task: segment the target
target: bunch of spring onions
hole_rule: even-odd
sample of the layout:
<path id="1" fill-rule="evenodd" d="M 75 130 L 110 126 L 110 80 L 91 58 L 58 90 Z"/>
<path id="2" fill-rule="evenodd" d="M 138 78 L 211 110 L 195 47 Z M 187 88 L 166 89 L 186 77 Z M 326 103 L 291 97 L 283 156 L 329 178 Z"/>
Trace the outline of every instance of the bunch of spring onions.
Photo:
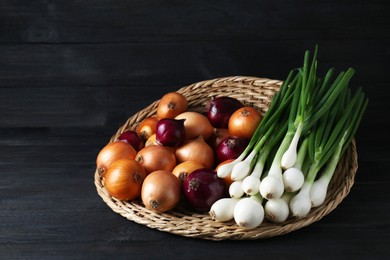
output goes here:
<path id="1" fill-rule="evenodd" d="M 222 165 L 217 172 L 218 176 L 223 178 L 229 175 L 233 181 L 229 189 L 230 198 L 226 198 L 216 201 L 210 210 L 210 214 L 216 221 L 228 221 L 234 219 L 239 226 L 249 229 L 259 226 L 263 221 L 264 217 L 273 222 L 284 222 L 289 216 L 304 217 L 310 212 L 311 208 L 320 206 L 325 200 L 329 183 L 344 152 L 349 146 L 356 132 L 368 102 L 360 87 L 354 94 L 349 87 L 349 83 L 354 73 L 352 68 L 341 72 L 335 77 L 333 69 L 329 69 L 323 78 L 317 74 L 317 46 L 311 60 L 309 51 L 305 52 L 303 67 L 291 71 L 279 90 L 274 96 L 269 108 L 245 150 L 239 157 L 230 163 Z"/>

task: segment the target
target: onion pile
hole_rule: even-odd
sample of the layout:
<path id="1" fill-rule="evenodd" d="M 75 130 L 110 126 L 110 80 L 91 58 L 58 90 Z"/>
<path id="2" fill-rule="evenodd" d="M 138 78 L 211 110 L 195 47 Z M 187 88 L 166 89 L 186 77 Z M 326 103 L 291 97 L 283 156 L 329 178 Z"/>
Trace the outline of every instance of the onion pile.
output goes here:
<path id="1" fill-rule="evenodd" d="M 195 211 L 204 213 L 208 211 L 215 201 L 228 196 L 229 187 L 233 182 L 231 178 L 219 178 L 214 169 L 238 157 L 248 144 L 248 133 L 255 130 L 259 117 L 255 109 L 246 107 L 239 101 L 230 97 L 212 97 L 206 107 L 204 113 L 188 110 L 188 102 L 184 95 L 177 92 L 171 92 L 164 95 L 157 105 L 156 114 L 145 118 L 136 127 L 132 127 L 122 132 L 115 141 L 109 144 L 100 151 L 97 160 L 97 170 L 103 178 L 103 182 L 109 194 L 118 200 L 131 201 L 136 200 L 141 201 L 146 208 L 159 212 L 165 212 L 173 209 L 180 203 Z M 246 109 L 241 113 L 235 113 L 241 109 Z M 250 120 L 255 120 L 251 125 Z"/>

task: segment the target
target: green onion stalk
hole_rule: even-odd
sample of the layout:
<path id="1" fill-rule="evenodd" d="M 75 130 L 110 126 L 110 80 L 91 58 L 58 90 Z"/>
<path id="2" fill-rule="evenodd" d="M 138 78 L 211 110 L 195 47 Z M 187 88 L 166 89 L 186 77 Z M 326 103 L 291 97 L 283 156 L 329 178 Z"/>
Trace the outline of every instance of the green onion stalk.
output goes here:
<path id="1" fill-rule="evenodd" d="M 305 55 L 303 68 L 299 69 L 299 78 L 298 82 L 301 84 L 296 87 L 291 104 L 288 122 L 289 126 L 286 134 L 281 143 L 273 161 L 267 177 L 262 180 L 260 187 L 260 192 L 262 196 L 268 199 L 274 198 L 278 198 L 283 194 L 284 188 L 283 177 L 282 175 L 283 171 L 295 165 L 297 158 L 297 151 L 301 136 L 306 136 L 309 132 L 326 113 L 331 109 L 339 95 L 348 87 L 348 83 L 354 72 L 351 68 L 346 73 L 342 73 L 331 83 L 331 76 L 334 70 L 329 70 L 323 81 L 317 75 L 317 47 L 310 65 L 309 63 L 309 52 L 305 51 Z"/>
<path id="2" fill-rule="evenodd" d="M 360 99 L 355 106 L 357 111 L 353 110 L 348 127 L 344 130 L 343 134 L 334 151 L 322 174 L 318 179 L 314 181 L 309 194 L 312 206 L 313 207 L 317 207 L 323 204 L 326 197 L 329 184 L 334 174 L 338 164 L 345 151 L 349 146 L 352 141 L 355 134 L 362 118 L 362 116 L 368 104 L 368 100 L 364 96 L 360 94 Z"/>
<path id="3" fill-rule="evenodd" d="M 304 184 L 294 197 L 290 200 L 290 209 L 293 216 L 300 217 L 305 217 L 310 211 L 312 207 L 321 205 L 325 198 L 328 185 L 335 171 L 335 169 L 343 153 L 352 140 L 359 124 L 368 102 L 363 92 L 359 89 L 351 99 L 346 90 L 340 97 L 338 101 L 328 115 L 323 117 L 318 124 L 310 133 L 309 137 L 308 152 L 308 156 L 310 160 L 310 164 Z M 325 165 L 325 169 L 321 177 L 316 181 L 316 177 Z"/>

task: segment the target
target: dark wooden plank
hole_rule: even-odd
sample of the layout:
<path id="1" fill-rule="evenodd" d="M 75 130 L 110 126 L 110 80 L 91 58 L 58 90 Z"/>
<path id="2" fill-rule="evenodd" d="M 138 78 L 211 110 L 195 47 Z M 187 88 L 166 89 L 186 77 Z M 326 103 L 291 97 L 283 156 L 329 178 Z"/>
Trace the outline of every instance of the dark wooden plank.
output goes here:
<path id="1" fill-rule="evenodd" d="M 9 259 L 114 259 L 145 258 L 151 259 L 216 258 L 251 259 L 259 256 L 272 259 L 301 258 L 318 259 L 387 259 L 389 254 L 389 196 L 387 190 L 390 180 L 387 173 L 390 142 L 387 127 L 390 94 L 387 85 L 390 38 L 389 16 L 390 2 L 381 0 L 367 1 L 336 0 L 304 1 L 186 1 L 126 1 L 118 0 L 52 1 L 2 0 L 0 6 L 0 258 Z M 214 242 L 185 238 L 151 229 L 127 220 L 110 209 L 97 194 L 93 181 L 96 155 L 116 130 L 129 116 L 158 98 L 164 93 L 194 82 L 223 76 L 244 75 L 284 79 L 289 69 L 301 66 L 304 49 L 313 49 L 317 42 L 320 46 L 320 68 L 332 66 L 339 70 L 352 66 L 357 72 L 353 80 L 352 88 L 362 87 L 371 101 L 357 135 L 359 166 L 354 186 L 346 198 L 335 210 L 318 222 L 286 235 L 259 241 L 228 241 Z"/>
<path id="2" fill-rule="evenodd" d="M 226 44 L 217 47 L 209 44 L 202 44 L 200 49 L 196 49 L 197 44 L 170 44 L 159 46 L 152 59 L 143 60 L 141 56 L 149 57 L 152 46 L 126 44 L 122 45 L 93 45 L 89 46 L 79 45 L 72 46 L 62 45 L 51 48 L 47 45 L 0 46 L 1 59 L 0 64 L 4 69 L 0 71 L 0 121 L 3 127 L 92 126 L 106 126 L 112 124 L 118 126 L 130 116 L 167 92 L 197 81 L 223 76 L 240 75 L 247 75 L 282 79 L 290 68 L 299 66 L 303 49 L 297 46 L 302 43 L 269 42 L 259 43 L 250 43 L 234 46 Z M 321 55 L 322 67 L 327 68 L 334 65 L 340 70 L 350 66 L 356 67 L 357 72 L 352 84 L 352 89 L 362 85 L 370 100 L 365 126 L 373 126 L 385 136 L 386 115 L 379 112 L 388 110 L 389 92 L 386 91 L 386 81 L 381 75 L 385 76 L 388 53 L 379 57 L 368 54 L 357 55 L 356 51 L 348 51 L 351 42 L 338 43 L 341 47 L 335 48 L 336 42 L 328 42 L 322 49 Z M 354 45 L 360 48 L 370 47 L 371 51 L 386 52 L 388 42 L 384 41 L 377 46 L 374 42 L 364 41 Z M 190 57 L 174 54 L 176 49 L 180 49 Z M 73 54 L 61 60 L 62 54 L 69 50 Z M 130 57 L 134 55 L 142 63 L 138 64 Z M 113 53 L 109 58 L 101 54 L 106 52 Z M 169 66 L 165 66 L 167 53 L 169 57 Z M 249 46 L 251 51 L 240 52 Z M 82 65 L 82 60 L 92 60 Z M 195 61 L 188 64 L 188 58 Z M 123 58 L 123 54 L 129 58 Z M 126 64 L 126 60 L 132 61 Z"/>
<path id="3" fill-rule="evenodd" d="M 165 1 L 109 1 L 105 0 L 71 1 L 44 1 L 8 0 L 1 2 L 0 9 L 1 24 L 0 28 L 1 42 L 25 43 L 48 42 L 150 42 L 173 41 L 258 40 L 278 39 L 289 40 L 295 40 L 312 38 L 321 39 L 327 39 L 331 37 L 339 39 L 356 39 L 378 37 L 387 37 L 389 30 L 389 18 L 386 11 L 389 6 L 389 2 L 380 0 L 372 1 L 368 4 L 364 1 L 316 1 L 315 6 L 306 1 L 285 1 L 278 3 L 271 1 L 260 1 L 251 0 L 244 3 L 232 1 L 215 2 L 205 1 L 171 1 L 168 6 Z M 359 24 L 359 30 L 356 30 L 356 24 Z"/>
<path id="4" fill-rule="evenodd" d="M 64 169 L 52 169 L 46 162 L 41 169 L 32 169 L 27 176 L 23 170 L 14 171 L 4 179 L 5 183 L 15 183 L 10 187 L 0 189 L 2 210 L 0 216 L 0 229 L 2 233 L 0 240 L 0 253 L 4 258 L 19 257 L 40 258 L 67 255 L 77 259 L 83 257 L 85 250 L 89 252 L 88 256 L 97 258 L 114 254 L 118 257 L 124 257 L 130 253 L 141 256 L 160 257 L 163 251 L 165 256 L 170 255 L 175 259 L 180 259 L 180 253 L 190 254 L 194 257 L 200 257 L 206 254 L 217 257 L 222 253 L 218 250 L 223 250 L 223 255 L 250 257 L 261 251 L 264 256 L 273 256 L 276 249 L 278 257 L 306 255 L 316 255 L 320 249 L 324 257 L 347 255 L 359 257 L 385 256 L 387 252 L 386 245 L 389 234 L 383 231 L 389 228 L 389 204 L 385 202 L 388 182 L 375 184 L 369 183 L 357 183 L 350 194 L 337 209 L 318 222 L 302 229 L 283 236 L 261 241 L 223 241 L 218 243 L 192 239 L 184 239 L 179 236 L 161 232 L 130 222 L 112 211 L 98 196 L 90 179 L 91 175 L 86 173 L 89 167 L 77 167 L 69 165 Z M 371 236 L 361 236 L 362 232 L 369 232 Z M 150 247 L 154 248 L 153 252 L 148 251 Z M 338 243 L 344 246 L 335 247 Z M 31 188 L 26 189 L 27 183 Z M 172 249 L 169 245 L 176 245 Z"/>
<path id="5" fill-rule="evenodd" d="M 82 126 L 87 127 L 94 126 L 98 127 L 113 126 L 119 127 L 129 117 L 158 99 L 165 93 L 176 90 L 180 86 L 173 86 L 168 84 L 164 86 L 129 86 L 119 87 L 113 86 L 109 88 L 87 87 L 76 87 L 71 91 L 65 87 L 38 87 L 34 88 L 24 87 L 0 88 L 0 122 L 3 127 L 78 127 Z M 371 126 L 376 127 L 378 132 L 386 139 L 386 123 L 387 115 L 379 112 L 388 110 L 386 102 L 388 95 L 375 95 L 375 91 L 386 88 L 385 82 L 384 84 L 372 85 L 364 88 L 367 95 L 370 99 L 369 105 L 362 123 L 363 128 L 367 130 Z M 374 138 L 368 135 L 363 138 L 372 140 Z"/>
<path id="6" fill-rule="evenodd" d="M 316 43 L 320 45 L 319 61 L 321 70 L 326 70 L 331 67 L 335 67 L 337 71 L 344 70 L 351 66 L 357 70 L 356 77 L 359 83 L 366 85 L 383 81 L 381 76 L 386 74 L 386 66 L 390 54 L 388 50 L 390 40 L 369 39 L 356 41 L 355 39 L 341 40 L 326 40 L 318 42 L 314 39 L 305 41 L 287 40 L 250 41 L 236 42 L 197 42 L 175 43 L 150 43 L 84 44 L 66 45 L 68 44 L 0 45 L 0 87 L 24 86 L 37 87 L 57 86 L 76 87 L 80 85 L 94 87 L 98 86 L 157 85 L 167 85 L 176 86 L 222 76 L 243 75 L 284 79 L 287 75 L 289 70 L 302 65 L 303 54 L 306 49 L 313 50 Z"/>
<path id="7" fill-rule="evenodd" d="M 149 88 L 141 87 L 136 88 L 128 87 L 94 88 L 84 87 L 80 87 L 72 91 L 67 88 L 45 87 L 40 88 L 18 87 L 12 88 L 0 88 L 0 99 L 2 103 L 0 114 L 0 122 L 3 127 L 66 127 L 89 126 L 104 127 L 108 125 L 120 127 L 129 117 L 159 98 L 168 88 L 166 87 L 156 88 L 152 94 Z"/>

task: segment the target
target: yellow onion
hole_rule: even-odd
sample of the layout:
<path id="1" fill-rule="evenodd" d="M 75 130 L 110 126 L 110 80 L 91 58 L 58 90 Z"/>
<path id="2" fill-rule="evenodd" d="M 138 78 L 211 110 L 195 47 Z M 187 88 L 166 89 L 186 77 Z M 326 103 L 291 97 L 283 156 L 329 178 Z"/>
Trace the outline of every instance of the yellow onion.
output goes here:
<path id="1" fill-rule="evenodd" d="M 252 107 L 242 107 L 235 111 L 230 117 L 228 124 L 228 129 L 231 136 L 241 137 L 250 140 L 255 132 L 263 117 L 261 113 L 256 109 Z"/>
<path id="2" fill-rule="evenodd" d="M 160 120 L 156 117 L 150 117 L 146 118 L 140 123 L 136 129 L 137 134 L 145 141 L 152 135 L 156 133 L 156 128 L 157 122 Z"/>
<path id="3" fill-rule="evenodd" d="M 172 171 L 176 164 L 176 159 L 174 154 L 172 150 L 160 145 L 153 145 L 142 148 L 137 154 L 135 158 L 138 163 L 146 170 L 147 174 L 157 170 L 163 170 Z"/>
<path id="4" fill-rule="evenodd" d="M 215 157 L 213 149 L 206 143 L 202 136 L 198 136 L 197 138 L 190 140 L 185 141 L 183 144 L 176 149 L 175 154 L 178 164 L 187 161 L 193 161 L 197 162 L 201 164 L 205 167 L 210 169 L 214 166 Z"/>
<path id="5" fill-rule="evenodd" d="M 98 173 L 102 176 L 104 176 L 107 170 L 111 165 L 111 164 L 120 159 L 134 159 L 137 153 L 135 149 L 128 143 L 120 141 L 116 141 L 108 144 L 99 152 L 96 162 L 97 168 Z"/>
<path id="6" fill-rule="evenodd" d="M 176 92 L 171 92 L 166 94 L 160 99 L 156 110 L 157 116 L 157 117 L 161 119 L 164 118 L 173 118 L 182 113 L 186 111 L 188 107 L 188 103 L 186 98 L 180 93 Z"/>
<path id="7" fill-rule="evenodd" d="M 153 145 L 159 145 L 156 140 L 156 134 L 151 135 L 148 139 L 147 139 L 145 143 L 145 147 Z"/>
<path id="8" fill-rule="evenodd" d="M 172 209 L 179 203 L 181 195 L 181 184 L 178 178 L 169 171 L 163 170 L 159 170 L 151 173 L 146 177 L 144 181 L 142 186 L 141 197 L 142 201 L 146 208 L 159 212 L 164 212 Z"/>
<path id="9" fill-rule="evenodd" d="M 197 137 L 201 135 L 206 141 L 213 133 L 214 129 L 207 117 L 197 112 L 188 111 L 178 115 L 175 119 L 185 119 L 184 123 L 185 133 L 185 138 L 188 139 L 192 139 Z"/>
<path id="10" fill-rule="evenodd" d="M 181 182 L 183 182 L 185 178 L 189 175 L 194 171 L 201 168 L 204 168 L 204 166 L 198 162 L 192 161 L 187 161 L 180 163 L 173 169 L 172 173 L 177 177 L 178 177 Z"/>
<path id="11" fill-rule="evenodd" d="M 108 169 L 106 174 L 104 178 L 105 187 L 110 195 L 120 200 L 133 200 L 137 198 L 141 195 L 141 191 L 142 183 L 146 175 L 145 171 L 135 160 L 131 159 L 122 159 L 114 162 Z"/>

